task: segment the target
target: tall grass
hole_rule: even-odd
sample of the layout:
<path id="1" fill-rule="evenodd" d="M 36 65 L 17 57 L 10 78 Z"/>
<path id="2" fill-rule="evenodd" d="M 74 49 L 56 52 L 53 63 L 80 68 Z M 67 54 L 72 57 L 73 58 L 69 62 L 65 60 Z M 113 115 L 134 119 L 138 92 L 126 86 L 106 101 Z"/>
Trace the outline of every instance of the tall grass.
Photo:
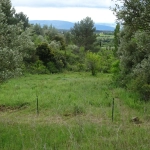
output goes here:
<path id="1" fill-rule="evenodd" d="M 16 79 L 12 79 L 0 86 L 0 149 L 5 150 L 21 150 L 19 149 L 28 150 L 67 150 L 75 150 L 80 149 L 87 150 L 108 149 L 113 150 L 126 149 L 139 150 L 143 149 L 148 150 L 150 147 L 149 138 L 150 140 L 150 132 L 149 128 L 150 122 L 150 103 L 145 104 L 138 101 L 138 96 L 123 89 L 113 87 L 111 83 L 111 75 L 107 74 L 100 74 L 94 77 L 87 73 L 68 73 L 66 74 L 38 75 L 28 75 L 28 76 Z M 111 119 L 112 99 L 115 98 L 115 105 L 114 122 L 112 123 Z M 131 122 L 131 118 L 136 116 L 140 118 L 140 123 Z M 39 115 L 36 114 L 36 102 L 37 96 L 39 101 Z"/>

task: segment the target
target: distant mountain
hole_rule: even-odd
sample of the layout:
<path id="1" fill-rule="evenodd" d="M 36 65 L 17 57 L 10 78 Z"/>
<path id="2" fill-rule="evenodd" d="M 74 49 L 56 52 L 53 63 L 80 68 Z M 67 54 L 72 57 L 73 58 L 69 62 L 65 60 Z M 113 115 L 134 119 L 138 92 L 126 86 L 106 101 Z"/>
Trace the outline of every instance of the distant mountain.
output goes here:
<path id="1" fill-rule="evenodd" d="M 41 26 L 46 25 L 50 26 L 51 25 L 58 29 L 70 30 L 70 28 L 71 28 L 75 25 L 73 24 L 75 23 L 66 21 L 54 20 L 30 20 L 29 22 L 32 24 L 40 24 Z M 109 31 L 114 31 L 114 24 L 112 25 L 113 24 L 101 23 L 95 23 L 96 30 Z"/>

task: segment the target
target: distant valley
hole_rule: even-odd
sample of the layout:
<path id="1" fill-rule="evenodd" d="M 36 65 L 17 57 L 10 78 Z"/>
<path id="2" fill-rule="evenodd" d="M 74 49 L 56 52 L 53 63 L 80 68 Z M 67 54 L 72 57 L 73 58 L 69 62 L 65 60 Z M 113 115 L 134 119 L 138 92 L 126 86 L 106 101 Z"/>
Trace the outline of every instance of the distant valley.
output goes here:
<path id="1" fill-rule="evenodd" d="M 72 22 L 57 20 L 30 20 L 29 22 L 32 24 L 40 24 L 41 26 L 46 25 L 50 26 L 51 25 L 58 29 L 69 30 L 74 26 L 74 23 Z M 101 23 L 95 23 L 96 30 L 105 31 L 114 31 L 115 25 L 116 24 Z"/>

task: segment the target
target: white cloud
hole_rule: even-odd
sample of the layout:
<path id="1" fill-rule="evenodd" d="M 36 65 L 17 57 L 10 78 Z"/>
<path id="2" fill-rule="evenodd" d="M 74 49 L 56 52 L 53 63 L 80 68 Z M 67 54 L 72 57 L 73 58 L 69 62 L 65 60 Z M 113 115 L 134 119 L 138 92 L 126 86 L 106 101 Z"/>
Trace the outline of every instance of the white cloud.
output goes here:
<path id="1" fill-rule="evenodd" d="M 19 6 L 19 7 L 23 6 L 30 7 L 93 7 L 102 8 L 107 7 L 107 8 L 111 6 L 114 3 L 110 0 L 11 0 L 13 5 L 15 6 Z"/>
<path id="2" fill-rule="evenodd" d="M 12 6 L 14 6 L 17 12 L 22 12 L 28 16 L 29 18 L 29 20 L 63 20 L 68 21 L 75 22 L 79 21 L 88 16 L 91 17 L 94 22 L 98 23 L 114 23 L 115 21 L 115 17 L 112 12 L 109 8 L 111 1 L 111 0 L 65 0 L 67 1 L 61 0 L 12 0 Z"/>

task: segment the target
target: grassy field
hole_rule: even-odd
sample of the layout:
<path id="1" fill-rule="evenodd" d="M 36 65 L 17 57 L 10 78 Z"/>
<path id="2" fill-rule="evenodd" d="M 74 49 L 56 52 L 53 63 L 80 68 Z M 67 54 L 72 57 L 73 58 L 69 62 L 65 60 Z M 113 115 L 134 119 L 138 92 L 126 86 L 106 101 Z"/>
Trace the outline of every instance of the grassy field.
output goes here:
<path id="1" fill-rule="evenodd" d="M 122 150 L 150 150 L 150 103 L 139 102 L 137 95 L 120 88 L 115 88 L 112 84 L 111 75 L 107 74 L 99 74 L 95 77 L 91 76 L 90 73 L 66 73 L 62 74 L 42 75 L 29 75 L 16 79 L 12 79 L 0 86 L 0 150 Z M 112 123 L 112 102 L 114 98 L 114 117 Z M 39 107 L 39 113 L 37 113 L 37 98 Z M 137 120 L 131 119 L 138 116 Z"/>

